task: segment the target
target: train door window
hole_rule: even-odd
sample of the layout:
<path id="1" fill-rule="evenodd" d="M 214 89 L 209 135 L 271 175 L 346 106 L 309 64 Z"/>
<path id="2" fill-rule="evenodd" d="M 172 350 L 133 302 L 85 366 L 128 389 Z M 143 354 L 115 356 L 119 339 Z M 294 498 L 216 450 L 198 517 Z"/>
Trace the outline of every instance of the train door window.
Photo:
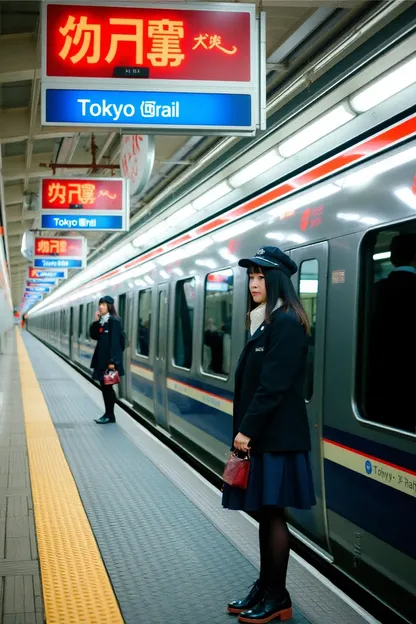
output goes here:
<path id="1" fill-rule="evenodd" d="M 319 282 L 319 263 L 317 259 L 310 259 L 302 262 L 299 273 L 299 297 L 306 312 L 310 323 L 310 330 L 306 380 L 305 381 L 304 395 L 306 400 L 310 401 L 313 395 L 314 381 L 315 340 L 316 325 L 317 302 Z"/>
<path id="2" fill-rule="evenodd" d="M 89 330 L 90 324 L 94 321 L 93 314 L 93 303 L 88 303 L 86 309 L 86 314 L 85 333 L 85 337 L 88 341 L 90 339 Z"/>
<path id="3" fill-rule="evenodd" d="M 214 272 L 208 275 L 205 282 L 204 323 L 202 366 L 204 372 L 228 378 L 230 371 L 231 349 L 231 329 L 234 285 L 233 280 L 233 272 L 230 268 L 220 271 Z"/>
<path id="4" fill-rule="evenodd" d="M 196 296 L 196 282 L 194 277 L 186 280 L 179 281 L 176 286 L 175 309 L 175 331 L 174 354 L 174 363 L 178 366 L 183 368 L 190 369 L 192 365 L 193 341 L 194 311 Z"/>
<path id="5" fill-rule="evenodd" d="M 78 330 L 78 339 L 82 338 L 83 334 L 83 320 L 84 306 L 80 304 L 79 311 Z"/>
<path id="6" fill-rule="evenodd" d="M 138 309 L 138 319 L 137 338 L 136 353 L 146 357 L 150 356 L 149 355 L 150 336 L 151 326 L 152 291 L 153 290 L 147 289 L 139 292 Z"/>
<path id="7" fill-rule="evenodd" d="M 416 434 L 416 412 L 414 408 L 414 360 L 416 352 L 416 333 L 413 326 L 413 318 L 416 305 L 416 219 L 394 228 L 370 231 L 364 238 L 362 244 L 361 302 L 357 368 L 357 396 L 360 413 L 366 420 L 413 434 Z"/>

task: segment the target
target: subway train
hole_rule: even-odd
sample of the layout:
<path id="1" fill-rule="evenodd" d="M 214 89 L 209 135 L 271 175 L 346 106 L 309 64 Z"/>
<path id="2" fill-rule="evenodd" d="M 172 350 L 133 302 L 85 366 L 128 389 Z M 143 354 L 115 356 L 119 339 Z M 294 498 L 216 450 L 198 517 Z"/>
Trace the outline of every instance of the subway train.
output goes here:
<path id="1" fill-rule="evenodd" d="M 28 330 L 82 369 L 89 370 L 94 344 L 89 337 L 89 325 L 93 321 L 99 298 L 105 293 L 114 296 L 129 341 L 125 353 L 126 374 L 119 388 L 119 397 L 157 428 L 176 440 L 181 446 L 220 474 L 229 453 L 232 429 L 233 373 L 246 338 L 248 288 L 246 271 L 238 267 L 238 258 L 252 255 L 265 245 L 276 245 L 288 252 L 299 268 L 292 280 L 309 316 L 312 327 L 305 392 L 312 440 L 312 461 L 317 503 L 311 511 L 287 510 L 292 532 L 299 540 L 409 622 L 416 622 L 416 492 L 415 419 L 407 428 L 397 429 L 393 413 L 388 423 L 368 408 L 369 340 L 375 283 L 391 272 L 389 244 L 397 234 L 416 230 L 416 126 L 413 135 L 397 142 L 398 130 L 390 147 L 386 139 L 382 152 L 371 157 L 371 149 L 362 148 L 367 160 L 351 167 L 338 155 L 332 158 L 333 168 L 317 166 L 305 176 L 303 185 L 296 179 L 290 197 L 279 191 L 287 181 L 203 224 L 203 233 L 198 228 L 111 271 L 57 303 L 29 314 Z M 413 309 L 402 317 L 414 333 Z"/>

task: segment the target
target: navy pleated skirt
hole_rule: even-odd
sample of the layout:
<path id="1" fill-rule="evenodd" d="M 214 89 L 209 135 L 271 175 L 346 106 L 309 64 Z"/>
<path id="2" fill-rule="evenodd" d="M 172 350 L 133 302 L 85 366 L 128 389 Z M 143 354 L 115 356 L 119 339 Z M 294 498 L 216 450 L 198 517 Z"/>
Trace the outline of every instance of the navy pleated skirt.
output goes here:
<path id="1" fill-rule="evenodd" d="M 265 506 L 272 506 L 282 508 L 290 507 L 301 509 L 309 509 L 316 504 L 309 454 L 305 452 L 295 452 L 293 453 L 272 453 L 252 454 L 250 461 L 250 471 L 247 489 L 243 490 L 224 484 L 222 503 L 223 507 L 234 510 L 256 511 Z"/>

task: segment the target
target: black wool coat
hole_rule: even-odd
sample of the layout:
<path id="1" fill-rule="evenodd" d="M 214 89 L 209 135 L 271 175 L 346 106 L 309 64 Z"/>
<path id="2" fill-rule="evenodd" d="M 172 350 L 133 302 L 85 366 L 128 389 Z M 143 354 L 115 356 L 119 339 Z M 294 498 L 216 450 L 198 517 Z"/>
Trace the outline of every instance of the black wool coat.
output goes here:
<path id="1" fill-rule="evenodd" d="M 263 323 L 248 341 L 241 356 L 236 370 L 235 379 L 233 422 L 233 440 L 238 431 L 251 438 L 251 447 L 254 452 L 307 452 L 311 449 L 310 434 L 304 395 L 308 347 L 307 335 L 293 312 L 280 308 L 273 313 L 270 324 Z"/>
<path id="2" fill-rule="evenodd" d="M 99 321 L 93 322 L 90 326 L 90 336 L 93 340 L 97 340 L 97 344 L 91 362 L 90 368 L 100 371 L 105 371 L 109 364 L 114 364 L 120 375 L 125 375 L 123 362 L 124 336 L 120 319 L 114 316 L 110 316 L 109 321 L 101 325 Z"/>

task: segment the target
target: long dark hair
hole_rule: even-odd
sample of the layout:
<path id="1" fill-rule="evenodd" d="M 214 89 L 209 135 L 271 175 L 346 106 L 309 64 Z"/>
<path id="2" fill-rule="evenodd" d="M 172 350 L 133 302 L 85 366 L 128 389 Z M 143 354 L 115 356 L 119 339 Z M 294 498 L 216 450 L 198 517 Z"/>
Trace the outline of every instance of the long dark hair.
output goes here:
<path id="1" fill-rule="evenodd" d="M 299 322 L 304 328 L 308 336 L 311 330 L 309 320 L 305 310 L 294 288 L 291 280 L 282 270 L 262 267 L 253 265 L 246 270 L 248 275 L 259 273 L 264 275 L 267 295 L 266 305 L 265 320 L 266 324 L 271 323 L 271 316 L 280 298 L 283 303 L 283 307 L 286 312 L 292 310 L 295 314 Z M 250 293 L 249 294 L 249 302 L 247 320 L 247 326 L 250 327 L 250 312 L 257 307 Z"/>

